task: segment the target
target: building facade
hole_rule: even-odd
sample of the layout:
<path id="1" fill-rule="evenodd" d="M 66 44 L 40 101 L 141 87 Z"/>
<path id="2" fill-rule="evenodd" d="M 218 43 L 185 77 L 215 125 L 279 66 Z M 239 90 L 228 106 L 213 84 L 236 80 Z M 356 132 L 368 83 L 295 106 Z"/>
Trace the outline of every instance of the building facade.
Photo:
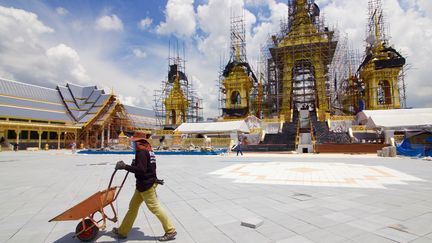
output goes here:
<path id="1" fill-rule="evenodd" d="M 67 148 L 72 143 L 76 143 L 78 147 L 93 148 L 103 148 L 116 144 L 120 131 L 131 130 L 137 130 L 150 131 L 156 127 L 156 118 L 153 110 L 124 105 L 119 100 L 117 96 L 112 93 L 108 94 L 94 86 L 82 86 L 68 83 L 64 86 L 59 85 L 54 89 L 0 78 L 0 136 L 3 148 L 8 147 L 12 144 L 19 144 L 19 148 L 35 147 L 40 149 L 49 148 Z"/>

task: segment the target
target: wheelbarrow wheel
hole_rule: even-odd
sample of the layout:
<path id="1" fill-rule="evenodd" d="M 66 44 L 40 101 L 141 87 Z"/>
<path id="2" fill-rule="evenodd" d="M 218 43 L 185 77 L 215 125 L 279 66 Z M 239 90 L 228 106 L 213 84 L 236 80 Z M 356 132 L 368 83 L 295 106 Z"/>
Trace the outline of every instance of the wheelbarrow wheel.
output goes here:
<path id="1" fill-rule="evenodd" d="M 75 233 L 76 233 L 78 239 L 84 242 L 88 242 L 93 241 L 96 237 L 99 231 L 99 228 L 89 219 L 85 219 L 84 222 L 86 230 L 82 232 L 81 231 L 84 229 L 84 226 L 82 221 L 77 225 Z M 78 234 L 80 231 L 82 233 Z"/>

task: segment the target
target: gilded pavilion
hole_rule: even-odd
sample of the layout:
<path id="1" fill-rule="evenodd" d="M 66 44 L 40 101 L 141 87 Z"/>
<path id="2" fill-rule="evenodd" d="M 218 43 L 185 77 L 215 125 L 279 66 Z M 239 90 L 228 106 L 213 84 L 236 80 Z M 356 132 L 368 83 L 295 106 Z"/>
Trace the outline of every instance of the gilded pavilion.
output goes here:
<path id="1" fill-rule="evenodd" d="M 3 148 L 10 144 L 19 144 L 20 148 L 33 147 L 41 149 L 46 148 L 68 148 L 74 141 L 78 147 L 93 148 L 103 148 L 116 144 L 121 131 L 132 130 L 150 131 L 156 127 L 156 118 L 153 110 L 125 105 L 120 102 L 117 96 L 112 93 L 107 93 L 95 86 L 82 86 L 69 83 L 64 86 L 59 85 L 54 89 L 0 78 L 0 137 L 2 141 Z"/>

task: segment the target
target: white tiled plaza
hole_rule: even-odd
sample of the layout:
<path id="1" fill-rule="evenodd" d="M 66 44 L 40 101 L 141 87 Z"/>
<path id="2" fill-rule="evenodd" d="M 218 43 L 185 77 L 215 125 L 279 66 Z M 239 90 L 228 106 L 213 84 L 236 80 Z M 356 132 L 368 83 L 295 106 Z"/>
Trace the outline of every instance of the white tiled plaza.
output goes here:
<path id="1" fill-rule="evenodd" d="M 406 184 L 410 181 L 423 181 L 422 179 L 382 166 L 370 166 L 358 164 L 334 163 L 306 162 L 279 162 L 256 163 L 246 164 L 236 164 L 211 173 L 212 174 L 219 175 L 223 178 L 230 178 L 235 179 L 234 182 L 243 183 L 273 184 L 288 185 L 298 185 L 316 186 L 339 187 L 372 188 L 385 188 L 384 184 Z"/>
<path id="2" fill-rule="evenodd" d="M 158 177 L 165 179 L 165 185 L 158 187 L 159 199 L 172 219 L 179 234 L 174 242 L 279 242 L 415 242 L 432 242 L 432 162 L 427 160 L 403 158 L 381 158 L 370 155 L 339 155 L 247 154 L 243 157 L 229 156 L 158 156 Z M 80 242 L 72 236 L 78 221 L 60 222 L 47 222 L 52 218 L 107 186 L 117 160 L 131 161 L 132 156 L 92 155 L 73 155 L 68 151 L 19 152 L 0 152 L 0 242 Z M 163 234 L 162 226 L 144 205 L 128 238 L 120 242 L 156 242 L 155 238 Z M 134 189 L 134 177 L 130 176 L 115 205 L 122 220 Z M 96 242 L 119 242 L 109 230 L 120 224 L 110 222 L 106 230 L 100 231 Z M 241 226 L 241 222 L 252 218 L 262 220 L 263 224 L 255 229 Z M 124 175 L 121 171 L 115 179 L 115 184 L 119 184 Z"/>

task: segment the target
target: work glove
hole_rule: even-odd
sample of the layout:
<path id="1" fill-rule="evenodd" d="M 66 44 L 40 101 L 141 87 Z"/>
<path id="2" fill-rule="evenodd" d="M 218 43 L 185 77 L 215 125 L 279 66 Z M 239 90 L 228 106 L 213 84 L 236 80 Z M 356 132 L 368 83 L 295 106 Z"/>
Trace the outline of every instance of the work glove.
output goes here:
<path id="1" fill-rule="evenodd" d="M 122 161 L 118 161 L 116 164 L 115 169 L 118 170 L 122 170 L 126 168 L 126 164 Z"/>
<path id="2" fill-rule="evenodd" d="M 160 185 L 164 185 L 164 180 L 162 179 L 156 179 L 156 183 Z"/>

